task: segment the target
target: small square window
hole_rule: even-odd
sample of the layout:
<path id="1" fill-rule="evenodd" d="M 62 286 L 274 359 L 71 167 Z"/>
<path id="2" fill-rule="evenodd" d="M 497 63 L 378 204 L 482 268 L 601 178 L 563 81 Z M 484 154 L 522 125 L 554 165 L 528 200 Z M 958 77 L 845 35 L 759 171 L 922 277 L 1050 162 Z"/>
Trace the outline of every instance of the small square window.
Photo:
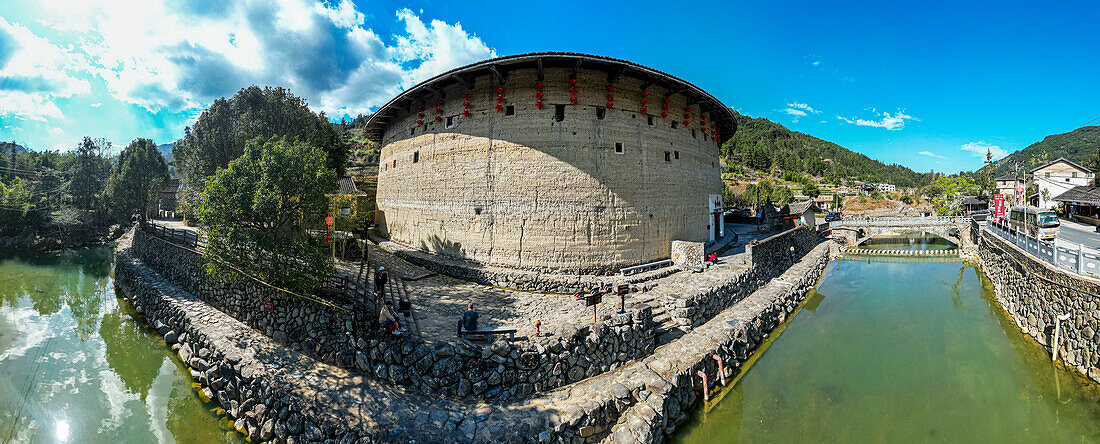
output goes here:
<path id="1" fill-rule="evenodd" d="M 672 121 L 671 124 L 671 128 L 675 129 L 678 128 L 678 122 L 676 121 Z"/>
<path id="2" fill-rule="evenodd" d="M 507 105 L 505 108 L 505 116 L 511 116 L 515 115 L 515 106 L 513 105 Z"/>
<path id="3" fill-rule="evenodd" d="M 679 158 L 680 160 L 680 155 L 679 151 L 674 151 L 674 158 L 678 160 Z"/>
<path id="4" fill-rule="evenodd" d="M 664 153 L 665 161 L 667 162 L 671 162 L 671 154 L 669 151 L 665 151 Z"/>
<path id="5" fill-rule="evenodd" d="M 398 160 L 394 159 L 392 164 L 393 165 L 391 166 L 395 168 L 397 165 L 397 161 Z"/>
<path id="6" fill-rule="evenodd" d="M 597 106 L 596 109 L 596 116 L 597 120 L 602 120 L 605 118 L 606 114 L 606 109 L 602 107 Z"/>
<path id="7" fill-rule="evenodd" d="M 619 142 L 615 142 L 615 153 L 619 154 L 623 154 L 624 152 L 624 147 L 623 143 Z"/>
<path id="8" fill-rule="evenodd" d="M 453 128 L 457 117 L 457 115 L 453 116 L 450 116 L 446 118 L 446 128 Z"/>
<path id="9" fill-rule="evenodd" d="M 693 138 L 696 138 L 696 130 L 694 129 L 692 129 L 691 132 Z"/>
<path id="10" fill-rule="evenodd" d="M 415 128 L 411 128 L 410 131 L 410 136 L 414 135 L 415 132 Z"/>
<path id="11" fill-rule="evenodd" d="M 652 127 L 655 126 L 655 121 L 654 116 L 647 116 L 647 122 L 648 126 Z"/>
<path id="12" fill-rule="evenodd" d="M 555 111 L 554 120 L 560 122 L 564 120 L 565 114 L 565 110 L 566 106 L 562 104 L 560 105 L 555 105 Z"/>
<path id="13" fill-rule="evenodd" d="M 414 152 L 413 161 L 413 163 L 417 163 L 419 160 L 419 152 L 417 151 L 418 152 Z"/>
<path id="14" fill-rule="evenodd" d="M 1073 178 L 1077 178 L 1078 173 L 1076 172 L 1072 172 L 1072 176 Z"/>

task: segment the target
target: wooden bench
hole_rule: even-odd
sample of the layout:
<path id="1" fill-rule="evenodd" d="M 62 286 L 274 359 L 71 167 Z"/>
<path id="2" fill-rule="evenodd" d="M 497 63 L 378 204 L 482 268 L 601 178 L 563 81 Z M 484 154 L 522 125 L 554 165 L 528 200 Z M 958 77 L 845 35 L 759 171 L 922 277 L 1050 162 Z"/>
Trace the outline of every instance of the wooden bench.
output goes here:
<path id="1" fill-rule="evenodd" d="M 459 331 L 459 335 L 467 339 L 469 335 L 484 335 L 489 343 L 493 342 L 493 335 L 499 335 L 508 334 L 510 343 L 514 341 L 514 335 L 517 330 L 513 327 L 503 327 L 488 329 L 467 330 L 463 326 Z"/>

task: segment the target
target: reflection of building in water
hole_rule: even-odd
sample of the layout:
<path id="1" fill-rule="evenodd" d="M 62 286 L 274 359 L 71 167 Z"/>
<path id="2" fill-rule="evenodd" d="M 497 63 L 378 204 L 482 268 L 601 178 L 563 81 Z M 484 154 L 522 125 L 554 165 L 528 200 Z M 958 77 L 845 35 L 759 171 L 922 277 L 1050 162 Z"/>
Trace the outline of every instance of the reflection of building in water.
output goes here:
<path id="1" fill-rule="evenodd" d="M 365 131 L 368 138 L 382 145 L 377 196 L 379 230 L 392 239 L 428 251 L 487 263 L 521 268 L 597 272 L 668 258 L 672 240 L 709 241 L 721 236 L 722 187 L 718 148 L 737 128 L 728 107 L 694 85 L 664 73 L 623 60 L 572 53 L 536 53 L 488 60 L 447 72 L 402 93 L 372 116 Z"/>

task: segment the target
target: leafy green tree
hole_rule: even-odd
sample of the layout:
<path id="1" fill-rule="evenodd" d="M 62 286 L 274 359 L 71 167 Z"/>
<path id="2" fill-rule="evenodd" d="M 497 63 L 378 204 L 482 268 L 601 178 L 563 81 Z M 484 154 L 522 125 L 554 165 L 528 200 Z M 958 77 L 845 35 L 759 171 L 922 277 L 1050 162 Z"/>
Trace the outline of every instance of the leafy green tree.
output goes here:
<path id="1" fill-rule="evenodd" d="M 278 88 L 250 86 L 239 91 L 229 99 L 219 98 L 201 114 L 193 127 L 186 127 L 184 137 L 173 145 L 174 165 L 191 191 L 196 192 L 201 189 L 205 180 L 214 174 L 217 169 L 224 167 L 243 153 L 248 142 L 257 138 L 268 140 L 274 138 L 283 138 L 290 142 L 300 142 L 315 147 L 326 155 L 326 167 L 342 175 L 348 154 L 348 147 L 337 128 L 323 114 L 314 114 L 303 99 L 292 94 L 284 88 Z"/>
<path id="2" fill-rule="evenodd" d="M 107 184 L 107 193 L 113 218 L 117 221 L 124 221 L 137 212 L 144 215 L 169 179 L 168 167 L 163 157 L 152 140 L 139 138 L 135 140 L 122 151 Z"/>
<path id="3" fill-rule="evenodd" d="M 112 144 L 102 139 L 92 139 L 86 136 L 74 152 L 75 158 L 70 170 L 71 174 L 71 179 L 67 187 L 67 193 L 70 197 L 72 206 L 86 216 L 91 213 L 92 219 L 84 219 L 83 222 L 97 222 L 96 218 L 103 206 L 102 195 L 110 169 L 110 163 L 106 156 Z"/>
<path id="4" fill-rule="evenodd" d="M 769 201 L 775 204 L 779 205 L 783 205 L 789 203 L 793 201 L 793 193 L 790 188 L 783 186 L 778 186 L 774 188 L 769 196 Z"/>
<path id="5" fill-rule="evenodd" d="M 305 229 L 306 221 L 320 221 L 328 205 L 324 195 L 335 187 L 335 175 L 326 165 L 327 157 L 323 150 L 304 142 L 277 139 L 267 142 L 256 140 L 248 144 L 242 156 L 217 171 L 197 197 L 196 213 L 200 227 L 207 236 L 207 270 L 214 275 L 232 274 L 237 272 L 224 264 L 230 264 L 248 273 L 261 276 L 297 291 L 310 292 L 332 271 L 333 265 L 328 255 L 312 243 Z"/>
<path id="6" fill-rule="evenodd" d="M 815 184 L 811 183 L 807 183 L 803 185 L 801 190 L 802 194 L 808 196 L 812 198 L 820 195 L 820 190 Z"/>
<path id="7" fill-rule="evenodd" d="M 958 213 L 962 208 L 962 197 L 969 195 L 974 195 L 978 191 L 979 187 L 971 177 L 963 175 L 958 175 L 954 176 L 944 176 L 938 177 L 930 184 L 922 190 L 923 194 L 929 196 L 938 213 L 942 215 Z"/>

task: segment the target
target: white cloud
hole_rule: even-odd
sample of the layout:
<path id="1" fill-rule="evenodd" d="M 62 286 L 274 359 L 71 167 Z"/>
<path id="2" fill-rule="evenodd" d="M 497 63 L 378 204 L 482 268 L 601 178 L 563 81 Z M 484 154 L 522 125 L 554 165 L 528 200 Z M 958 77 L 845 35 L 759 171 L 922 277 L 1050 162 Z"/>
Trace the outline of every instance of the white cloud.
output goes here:
<path id="1" fill-rule="evenodd" d="M 452 68 L 497 55 L 494 50 L 457 23 L 450 24 L 436 19 L 426 22 L 407 8 L 396 12 L 396 19 L 404 24 L 404 32 L 394 36 L 391 46 L 366 23 L 367 17 L 349 0 L 328 1 L 314 0 L 245 0 L 240 2 L 157 0 L 124 3 L 113 0 L 59 0 L 43 2 L 46 18 L 30 21 L 76 36 L 73 44 L 62 49 L 36 36 L 24 27 L 0 20 L 0 82 L 11 74 L 41 79 L 53 89 L 47 93 L 33 93 L 24 88 L 12 91 L 0 86 L 0 115 L 13 114 L 20 118 L 41 120 L 63 116 L 54 99 L 91 92 L 87 79 L 101 78 L 110 96 L 124 103 L 136 104 L 151 112 L 195 114 L 218 97 L 229 96 L 250 84 L 281 86 L 306 99 L 313 109 L 334 115 L 368 113 L 371 107 L 380 106 L 404 88 Z M 4 56 L 4 35 L 16 35 L 22 49 L 12 57 Z"/>
<path id="2" fill-rule="evenodd" d="M 917 154 L 946 160 L 948 159 L 944 156 L 938 155 L 928 151 L 922 151 Z"/>
<path id="3" fill-rule="evenodd" d="M 998 160 L 1008 155 L 1007 151 L 996 145 L 987 144 L 986 142 L 982 141 L 971 142 L 961 145 L 960 149 L 970 152 L 976 157 L 985 158 L 987 152 L 992 154 L 992 160 Z"/>
<path id="4" fill-rule="evenodd" d="M 796 117 L 792 121 L 797 122 L 800 117 L 804 117 L 811 113 L 814 114 L 821 112 L 804 103 L 793 102 L 787 104 L 787 108 L 783 110 L 786 114 L 794 116 Z"/>
<path id="5" fill-rule="evenodd" d="M 858 126 L 867 126 L 884 128 L 888 130 L 899 130 L 905 127 L 905 120 L 913 120 L 918 121 L 920 120 L 910 115 L 906 114 L 904 110 L 899 110 L 895 113 L 883 112 L 876 112 L 873 107 L 871 110 L 876 116 L 881 117 L 877 120 L 869 120 L 861 118 L 847 118 L 839 115 L 835 116 L 840 120 L 850 124 L 854 124 Z"/>
<path id="6" fill-rule="evenodd" d="M 78 77 L 84 63 L 82 56 L 71 53 L 34 34 L 26 27 L 0 17 L 0 117 L 6 116 L 29 120 L 42 121 L 63 117 L 55 99 L 71 97 L 76 94 L 84 94 L 90 91 L 89 81 Z"/>

